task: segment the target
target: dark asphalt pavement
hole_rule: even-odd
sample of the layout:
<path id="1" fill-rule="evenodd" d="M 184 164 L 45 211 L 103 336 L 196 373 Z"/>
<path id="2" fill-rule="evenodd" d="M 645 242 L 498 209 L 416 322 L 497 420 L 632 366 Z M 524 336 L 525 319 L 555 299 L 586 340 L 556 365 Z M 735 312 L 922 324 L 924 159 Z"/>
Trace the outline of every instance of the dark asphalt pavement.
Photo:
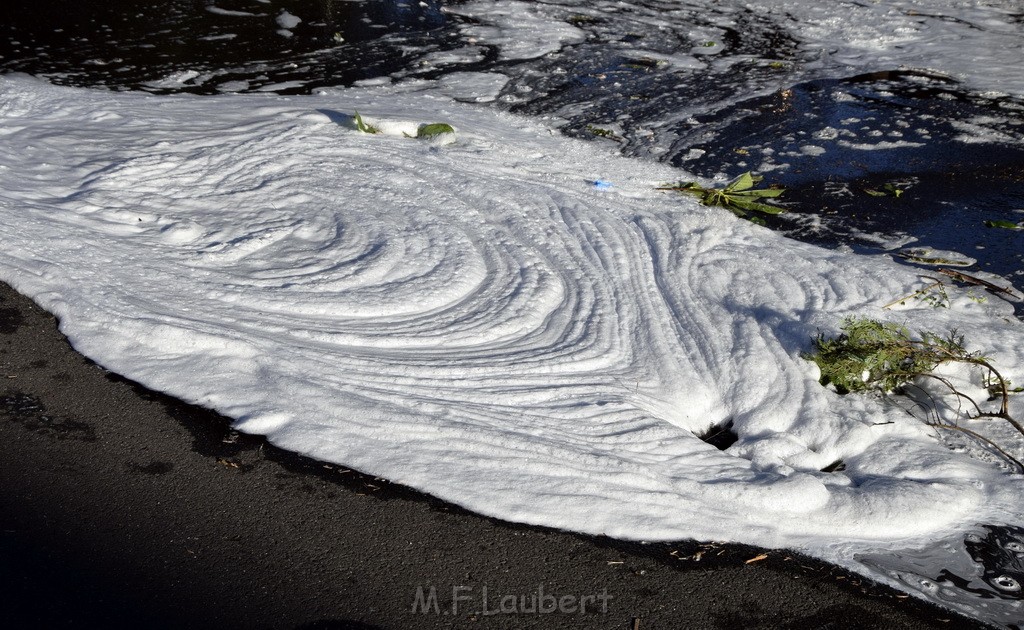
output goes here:
<path id="1" fill-rule="evenodd" d="M 233 433 L 224 417 L 144 389 L 97 366 L 72 350 L 58 330 L 55 318 L 0 283 L 0 614 L 4 628 L 481 628 L 540 628 L 677 629 L 681 628 L 952 629 L 981 626 L 835 568 L 792 553 L 741 546 L 697 543 L 642 545 L 499 522 L 387 482 L 276 449 L 260 438 Z"/>

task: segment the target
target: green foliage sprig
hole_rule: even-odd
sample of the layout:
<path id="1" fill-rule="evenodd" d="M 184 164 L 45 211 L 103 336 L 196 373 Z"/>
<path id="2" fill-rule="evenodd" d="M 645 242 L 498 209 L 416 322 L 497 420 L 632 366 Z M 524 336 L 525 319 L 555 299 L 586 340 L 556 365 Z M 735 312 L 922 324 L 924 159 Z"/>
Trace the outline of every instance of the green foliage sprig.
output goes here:
<path id="1" fill-rule="evenodd" d="M 597 137 L 622 142 L 626 140 L 613 131 L 612 130 L 587 124 L 586 131 Z"/>
<path id="2" fill-rule="evenodd" d="M 814 341 L 814 351 L 802 355 L 819 366 L 822 385 L 832 384 L 839 393 L 874 391 L 884 395 L 903 390 L 919 377 L 938 380 L 959 400 L 969 402 L 975 414 L 963 413 L 967 418 L 996 417 L 1004 419 L 1024 436 L 1024 427 L 1009 414 L 1009 396 L 1011 383 L 1000 374 L 987 356 L 965 350 L 964 337 L 953 330 L 946 337 L 922 330 L 915 338 L 906 327 L 893 323 L 853 317 L 845 319 L 837 338 L 819 334 Z M 986 412 L 968 395 L 958 390 L 950 380 L 934 373 L 936 367 L 947 363 L 960 363 L 978 366 L 985 371 L 985 382 L 992 397 L 1000 401 L 999 412 Z M 965 428 L 935 422 L 936 426 L 962 431 L 986 442 L 1024 471 L 1024 465 L 989 440 Z"/>
<path id="3" fill-rule="evenodd" d="M 941 337 L 925 332 L 920 339 L 913 339 L 908 329 L 897 324 L 862 318 L 848 318 L 841 327 L 842 334 L 831 338 L 821 334 L 814 340 L 815 351 L 805 357 L 817 363 L 821 371 L 821 384 L 832 384 L 840 394 L 870 390 L 886 393 L 897 389 L 915 376 L 929 373 L 942 363 L 952 360 L 972 361 L 980 358 L 964 350 L 962 337 L 953 332 L 947 337 Z"/>

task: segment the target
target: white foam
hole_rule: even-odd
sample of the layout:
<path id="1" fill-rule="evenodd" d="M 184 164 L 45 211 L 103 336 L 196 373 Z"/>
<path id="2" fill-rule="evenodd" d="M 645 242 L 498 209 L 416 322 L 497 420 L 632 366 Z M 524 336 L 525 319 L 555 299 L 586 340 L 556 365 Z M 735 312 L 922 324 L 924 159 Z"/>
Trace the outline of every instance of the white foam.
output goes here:
<path id="1" fill-rule="evenodd" d="M 561 49 L 565 45 L 583 41 L 586 37 L 583 31 L 563 21 L 548 19 L 543 6 L 517 0 L 477 1 L 445 7 L 444 12 L 474 18 L 478 23 L 466 23 L 459 28 L 472 46 L 481 43 L 498 47 L 500 59 L 507 60 L 533 59 Z"/>
<path id="2" fill-rule="evenodd" d="M 496 100 L 501 91 L 508 82 L 508 77 L 499 73 L 465 72 L 456 72 L 444 75 L 439 81 L 439 87 L 441 92 L 457 100 L 468 102 L 490 102 Z"/>
<path id="3" fill-rule="evenodd" d="M 262 13 L 255 13 L 244 11 L 231 10 L 225 9 L 212 5 L 208 5 L 204 8 L 209 12 L 218 15 L 237 17 L 262 17 L 266 15 Z"/>
<path id="4" fill-rule="evenodd" d="M 857 143 L 844 140 L 838 140 L 837 145 L 848 149 L 868 151 L 875 150 L 888 150 L 912 148 L 922 147 L 926 144 L 917 142 L 905 141 L 889 141 L 885 140 L 873 142 L 861 142 Z"/>
<path id="5" fill-rule="evenodd" d="M 290 13 L 286 10 L 282 10 L 275 19 L 277 24 L 283 29 L 294 29 L 298 24 L 302 22 L 301 18 Z"/>
<path id="6" fill-rule="evenodd" d="M 200 76 L 200 72 L 192 70 L 175 71 L 164 78 L 146 83 L 147 86 L 155 88 L 176 88 L 193 81 Z"/>
<path id="7" fill-rule="evenodd" d="M 80 352 L 144 385 L 220 411 L 285 448 L 408 484 L 481 513 L 516 521 L 631 539 L 695 538 L 794 547 L 849 566 L 853 554 L 941 538 L 979 521 L 1024 523 L 1021 477 L 946 447 L 930 428 L 901 411 L 860 396 L 841 397 L 818 384 L 816 366 L 799 357 L 817 331 L 834 331 L 846 315 L 866 315 L 942 332 L 956 326 L 1015 382 L 1024 382 L 1024 328 L 1000 301 L 953 300 L 949 309 L 881 307 L 921 286 L 913 272 L 894 263 L 801 244 L 654 186 L 680 178 L 675 169 L 615 156 L 601 144 L 570 141 L 538 123 L 468 106 L 431 93 L 402 93 L 387 87 L 322 92 L 320 96 L 159 97 L 58 88 L 24 77 L 0 77 L 0 241 L 0 276 L 61 318 L 61 329 Z M 459 127 L 458 142 L 441 148 L 396 132 L 444 120 Z M 741 439 L 724 453 L 693 435 L 730 419 Z M 355 110 L 395 135 L 359 133 L 346 116 Z M 847 463 L 844 472 L 819 472 L 838 458 Z M 1024 402 L 1014 397 L 1012 412 L 1024 416 Z"/>
<path id="8" fill-rule="evenodd" d="M 196 38 L 202 41 L 222 41 L 235 39 L 238 34 L 229 33 L 215 35 L 203 36 Z"/>
<path id="9" fill-rule="evenodd" d="M 766 15 L 793 17 L 798 24 L 790 30 L 806 49 L 813 49 L 826 57 L 830 66 L 879 69 L 906 67 L 925 69 L 955 77 L 980 90 L 1024 93 L 1024 50 L 1021 46 L 1021 29 L 1012 16 L 1020 7 L 1018 0 L 992 0 L 976 3 L 966 3 L 955 0 L 897 0 L 865 3 L 853 0 L 842 0 L 825 5 L 814 0 L 767 0 L 758 3 L 758 9 Z"/>

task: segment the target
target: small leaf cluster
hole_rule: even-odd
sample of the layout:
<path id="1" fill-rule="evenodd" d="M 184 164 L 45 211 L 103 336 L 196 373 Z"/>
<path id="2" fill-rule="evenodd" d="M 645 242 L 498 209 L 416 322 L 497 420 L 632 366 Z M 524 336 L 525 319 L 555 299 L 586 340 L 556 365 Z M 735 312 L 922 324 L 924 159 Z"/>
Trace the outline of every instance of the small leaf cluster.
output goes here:
<path id="1" fill-rule="evenodd" d="M 769 214 L 779 214 L 785 212 L 784 208 L 778 206 L 762 203 L 762 199 L 779 197 L 785 190 L 784 188 L 756 188 L 755 186 L 762 181 L 764 177 L 752 175 L 749 171 L 728 182 L 723 188 L 707 188 L 695 182 L 680 183 L 675 185 L 660 188 L 694 195 L 700 198 L 702 204 L 708 206 L 721 206 L 727 208 L 740 216 L 746 216 L 747 212 L 754 211 Z"/>
<path id="2" fill-rule="evenodd" d="M 586 125 L 586 131 L 597 137 L 617 141 L 624 141 L 624 139 L 613 131 L 609 129 L 598 127 L 594 125 Z"/>

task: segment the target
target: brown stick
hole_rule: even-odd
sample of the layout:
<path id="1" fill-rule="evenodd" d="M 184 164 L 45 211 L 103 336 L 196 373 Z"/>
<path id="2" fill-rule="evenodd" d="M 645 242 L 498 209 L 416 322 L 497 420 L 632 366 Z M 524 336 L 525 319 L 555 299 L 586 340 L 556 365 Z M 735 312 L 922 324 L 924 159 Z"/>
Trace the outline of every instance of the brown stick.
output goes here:
<path id="1" fill-rule="evenodd" d="M 1019 297 L 1009 288 L 1003 287 L 974 276 L 969 275 L 962 272 L 946 268 L 940 268 L 937 271 L 954 279 L 969 284 L 973 284 L 985 287 L 987 289 L 996 293 L 1003 293 L 1015 297 Z"/>

